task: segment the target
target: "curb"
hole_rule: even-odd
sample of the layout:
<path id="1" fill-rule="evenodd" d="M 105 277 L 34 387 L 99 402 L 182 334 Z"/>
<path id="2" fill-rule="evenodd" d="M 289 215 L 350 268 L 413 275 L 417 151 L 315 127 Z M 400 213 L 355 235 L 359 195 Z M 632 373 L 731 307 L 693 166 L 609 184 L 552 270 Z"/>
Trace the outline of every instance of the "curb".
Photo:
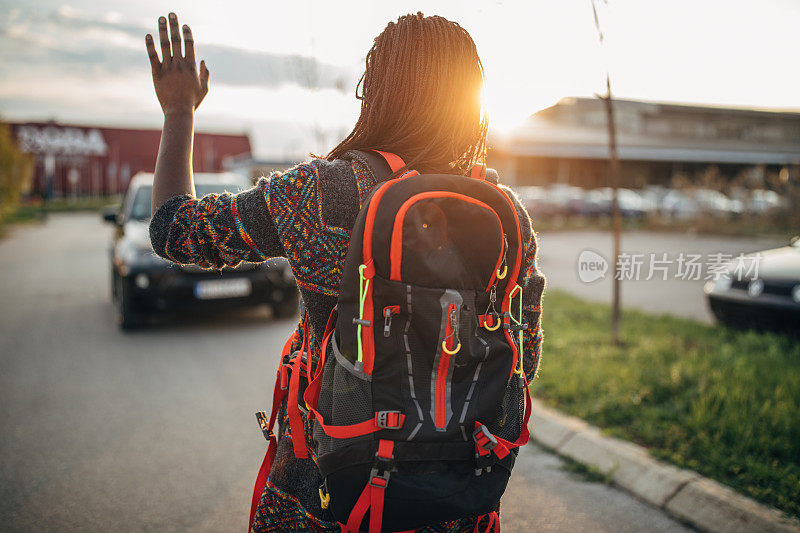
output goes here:
<path id="1" fill-rule="evenodd" d="M 565 415 L 537 401 L 529 426 L 533 440 L 563 456 L 595 468 L 608 477 L 613 483 L 640 499 L 663 510 L 670 515 L 701 530 L 715 533 L 750 532 L 800 532 L 800 521 L 742 495 L 719 483 L 694 472 L 663 463 L 651 457 L 646 448 L 626 441 L 602 435 L 599 429 L 577 418 Z"/>

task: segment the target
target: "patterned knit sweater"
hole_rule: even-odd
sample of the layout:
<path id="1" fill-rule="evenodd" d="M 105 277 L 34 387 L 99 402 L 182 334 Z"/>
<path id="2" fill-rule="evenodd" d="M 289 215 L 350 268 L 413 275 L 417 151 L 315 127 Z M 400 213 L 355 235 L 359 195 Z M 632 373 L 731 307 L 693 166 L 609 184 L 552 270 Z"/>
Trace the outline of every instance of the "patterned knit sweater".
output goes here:
<path id="1" fill-rule="evenodd" d="M 187 194 L 170 198 L 155 212 L 150 225 L 151 242 L 158 255 L 174 262 L 212 268 L 236 265 L 242 261 L 261 262 L 273 257 L 287 257 L 309 316 L 311 348 L 316 361 L 327 319 L 336 303 L 351 230 L 361 205 L 377 182 L 368 164 L 360 153 L 346 153 L 343 158 L 332 161 L 317 159 L 299 165 L 285 172 L 261 178 L 253 188 L 236 194 L 210 194 L 198 199 Z M 278 416 L 279 430 L 277 456 L 257 510 L 253 531 L 340 531 L 327 510 L 321 508 L 317 490 L 322 480 L 312 459 L 298 459 L 294 457 L 284 403 Z M 536 265 L 537 241 L 528 215 L 513 193 L 506 188 L 517 209 L 526 250 L 518 284 L 523 287 L 523 316 L 529 327 L 524 333 L 523 366 L 529 381 L 535 377 L 538 368 L 543 333 L 541 327 L 541 299 L 545 281 Z M 433 525 L 418 531 L 452 532 L 473 531 L 477 518 L 466 519 Z M 310 425 L 304 417 L 307 440 L 311 434 Z M 272 383 L 264 383 L 265 391 L 272 389 Z M 296 329 L 302 333 L 302 320 Z"/>

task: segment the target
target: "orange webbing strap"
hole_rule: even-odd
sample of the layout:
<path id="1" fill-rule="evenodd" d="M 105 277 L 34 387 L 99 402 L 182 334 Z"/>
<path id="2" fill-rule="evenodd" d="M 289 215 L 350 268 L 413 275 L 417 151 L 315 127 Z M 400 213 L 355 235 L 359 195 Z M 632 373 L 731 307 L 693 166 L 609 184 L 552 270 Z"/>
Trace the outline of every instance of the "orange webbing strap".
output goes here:
<path id="1" fill-rule="evenodd" d="M 390 476 L 390 468 L 379 469 L 380 460 L 387 462 L 393 460 L 393 453 L 394 441 L 380 440 L 376 454 L 376 461 L 371 473 L 367 484 L 359 497 L 348 518 L 347 524 L 343 527 L 343 531 L 350 533 L 358 533 L 362 521 L 368 510 L 370 512 L 369 527 L 369 533 L 380 533 L 382 520 L 385 492 Z"/>
<path id="2" fill-rule="evenodd" d="M 472 166 L 470 173 L 470 177 L 472 178 L 484 180 L 486 179 L 486 165 L 476 164 Z"/>
<path id="3" fill-rule="evenodd" d="M 480 533 L 480 523 L 483 517 L 487 517 L 489 521 L 485 530 L 484 529 L 484 533 L 500 533 L 500 523 L 499 516 L 497 511 L 493 511 L 485 515 L 480 516 L 476 522 L 475 527 L 472 533 Z"/>
<path id="4" fill-rule="evenodd" d="M 371 418 L 362 422 L 350 425 L 328 425 L 317 409 L 318 402 L 323 376 L 323 370 L 327 356 L 327 351 L 330 338 L 334 331 L 332 325 L 333 313 L 330 318 L 322 344 L 320 358 L 312 380 L 306 388 L 303 399 L 309 411 L 309 418 L 315 418 L 320 426 L 327 435 L 333 438 L 343 439 L 366 435 L 384 429 L 400 429 L 403 425 L 406 416 L 398 411 L 379 411 Z"/>
<path id="5" fill-rule="evenodd" d="M 398 429 L 402 428 L 405 419 L 405 415 L 397 411 L 379 411 L 371 418 L 362 422 L 350 425 L 329 425 L 325 423 L 321 414 L 315 408 L 310 408 L 310 410 L 325 433 L 330 437 L 340 439 L 352 438 L 365 435 L 376 432 L 383 429 Z"/>
<path id="6" fill-rule="evenodd" d="M 287 410 L 295 458 L 308 459 L 308 452 L 306 444 L 304 427 L 299 407 L 299 395 L 300 379 L 302 370 L 302 357 L 305 353 L 307 360 L 307 366 L 312 356 L 310 352 L 310 335 L 307 315 L 304 319 L 304 331 L 303 342 L 300 350 L 293 360 L 292 369 L 289 385 L 287 405 Z"/>
<path id="7" fill-rule="evenodd" d="M 393 173 L 397 172 L 400 169 L 406 165 L 402 158 L 393 153 L 376 150 L 372 150 L 382 156 L 390 167 Z"/>
<path id="8" fill-rule="evenodd" d="M 273 400 L 268 423 L 264 424 L 263 413 L 257 413 L 257 417 L 260 423 L 262 431 L 268 440 L 268 447 L 257 476 L 254 487 L 249 520 L 249 526 L 252 527 L 255 514 L 276 454 L 277 444 L 277 439 L 273 432 L 273 430 L 280 404 L 287 395 L 289 389 L 282 386 L 282 380 L 284 364 L 282 359 L 290 353 L 292 344 L 296 335 L 296 331 L 285 343 L 281 356 L 281 363 L 277 372 L 273 395 Z"/>

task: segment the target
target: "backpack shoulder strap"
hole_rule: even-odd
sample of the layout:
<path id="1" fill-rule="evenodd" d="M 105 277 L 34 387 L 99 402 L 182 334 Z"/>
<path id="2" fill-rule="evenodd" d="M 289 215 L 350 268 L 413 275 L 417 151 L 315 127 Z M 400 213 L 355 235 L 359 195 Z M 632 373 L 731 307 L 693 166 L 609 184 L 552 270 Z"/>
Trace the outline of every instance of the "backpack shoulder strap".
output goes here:
<path id="1" fill-rule="evenodd" d="M 484 165 L 479 164 L 475 164 L 470 170 L 469 177 L 476 179 L 480 179 L 496 185 L 498 184 L 498 174 L 496 170 L 488 168 Z"/>
<path id="2" fill-rule="evenodd" d="M 353 150 L 352 152 L 358 155 L 365 162 L 372 172 L 377 182 L 385 181 L 388 177 L 396 171 L 405 166 L 404 161 L 398 156 L 391 153 L 374 150 Z"/>

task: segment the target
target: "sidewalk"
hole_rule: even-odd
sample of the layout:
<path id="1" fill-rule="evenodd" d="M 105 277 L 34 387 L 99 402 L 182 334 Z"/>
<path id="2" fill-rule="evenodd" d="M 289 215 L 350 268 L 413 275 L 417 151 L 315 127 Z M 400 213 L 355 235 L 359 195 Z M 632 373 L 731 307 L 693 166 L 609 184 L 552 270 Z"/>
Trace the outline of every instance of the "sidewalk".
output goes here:
<path id="1" fill-rule="evenodd" d="M 653 459 L 643 447 L 621 440 L 601 435 L 600 430 L 577 418 L 565 415 L 537 401 L 530 424 L 532 438 L 535 442 L 564 456 L 596 469 L 609 477 L 613 484 L 674 517 L 704 531 L 724 533 L 749 532 L 800 532 L 800 521 L 787 517 L 777 510 L 765 506 L 697 473 L 672 466 Z"/>

